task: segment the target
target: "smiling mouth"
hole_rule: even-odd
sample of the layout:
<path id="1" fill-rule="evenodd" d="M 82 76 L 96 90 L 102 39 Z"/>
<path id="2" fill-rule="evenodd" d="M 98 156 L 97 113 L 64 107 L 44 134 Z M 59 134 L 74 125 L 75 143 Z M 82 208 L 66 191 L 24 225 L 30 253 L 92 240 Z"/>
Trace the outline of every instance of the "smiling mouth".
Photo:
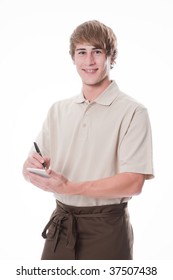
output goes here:
<path id="1" fill-rule="evenodd" d="M 82 69 L 87 73 L 94 73 L 99 69 Z"/>

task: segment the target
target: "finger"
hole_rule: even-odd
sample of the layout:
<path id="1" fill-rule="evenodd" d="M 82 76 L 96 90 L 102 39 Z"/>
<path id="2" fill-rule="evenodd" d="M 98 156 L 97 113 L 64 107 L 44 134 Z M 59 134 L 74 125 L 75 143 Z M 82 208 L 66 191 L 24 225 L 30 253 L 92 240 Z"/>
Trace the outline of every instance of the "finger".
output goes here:
<path id="1" fill-rule="evenodd" d="M 43 168 L 44 159 L 38 154 L 38 153 L 34 152 L 32 154 L 28 159 L 29 165 L 31 165 L 27 167 L 30 167 Z"/>
<path id="2" fill-rule="evenodd" d="M 46 178 L 36 174 L 31 174 L 29 177 L 30 183 L 31 183 L 37 187 L 45 191 L 52 192 L 52 191 L 49 186 L 49 183 L 45 181 L 47 180 L 45 179 L 49 179 L 50 178 Z"/>

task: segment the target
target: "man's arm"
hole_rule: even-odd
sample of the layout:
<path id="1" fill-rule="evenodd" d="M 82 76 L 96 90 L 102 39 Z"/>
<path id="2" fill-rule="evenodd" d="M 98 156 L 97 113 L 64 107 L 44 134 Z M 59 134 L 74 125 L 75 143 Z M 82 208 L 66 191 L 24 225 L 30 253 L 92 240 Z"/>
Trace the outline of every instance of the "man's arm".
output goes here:
<path id="1" fill-rule="evenodd" d="M 82 195 L 92 197 L 116 198 L 123 197 L 128 197 L 132 196 L 137 195 L 142 191 L 142 187 L 144 183 L 145 178 L 145 174 L 131 173 L 121 173 L 114 176 L 92 181 L 78 182 L 71 182 L 61 174 L 57 173 L 52 170 L 46 170 L 50 178 L 44 178 L 38 175 L 30 173 L 29 176 L 29 181 L 36 186 L 46 191 L 62 194 L 77 195 Z"/>
<path id="2" fill-rule="evenodd" d="M 83 182 L 79 183 L 75 183 L 67 181 L 65 187 L 66 193 L 71 194 L 71 195 L 76 194 L 93 197 L 115 198 L 118 197 L 128 197 L 140 194 L 145 180 L 145 176 L 144 174 L 132 173 L 121 173 L 114 176 L 105 178 L 103 179 L 92 181 Z"/>

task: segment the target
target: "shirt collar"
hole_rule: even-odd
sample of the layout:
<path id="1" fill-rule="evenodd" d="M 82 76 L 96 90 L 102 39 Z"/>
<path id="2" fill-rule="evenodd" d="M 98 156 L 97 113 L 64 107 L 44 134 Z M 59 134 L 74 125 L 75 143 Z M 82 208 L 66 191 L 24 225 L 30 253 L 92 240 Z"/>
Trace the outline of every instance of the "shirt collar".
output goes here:
<path id="1" fill-rule="evenodd" d="M 119 94 L 119 89 L 115 81 L 112 81 L 112 82 L 93 102 L 97 103 L 101 105 L 109 106 L 116 98 Z M 74 102 L 79 104 L 82 103 L 86 102 L 86 100 L 83 95 L 83 92 L 74 99 Z"/>

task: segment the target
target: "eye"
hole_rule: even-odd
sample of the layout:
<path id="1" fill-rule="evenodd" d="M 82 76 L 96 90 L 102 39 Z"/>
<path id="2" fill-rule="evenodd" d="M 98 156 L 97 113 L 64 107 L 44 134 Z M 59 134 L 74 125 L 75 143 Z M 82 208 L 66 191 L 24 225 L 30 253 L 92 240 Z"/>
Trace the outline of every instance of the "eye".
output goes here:
<path id="1" fill-rule="evenodd" d="M 95 54 L 98 54 L 103 53 L 99 50 L 94 51 L 97 53 Z"/>
<path id="2" fill-rule="evenodd" d="M 86 51 L 79 51 L 77 54 L 81 56 L 85 55 L 86 53 Z"/>
<path id="3" fill-rule="evenodd" d="M 96 49 L 95 51 L 94 49 L 94 54 L 97 55 L 97 56 L 102 54 L 103 53 L 101 49 Z"/>

